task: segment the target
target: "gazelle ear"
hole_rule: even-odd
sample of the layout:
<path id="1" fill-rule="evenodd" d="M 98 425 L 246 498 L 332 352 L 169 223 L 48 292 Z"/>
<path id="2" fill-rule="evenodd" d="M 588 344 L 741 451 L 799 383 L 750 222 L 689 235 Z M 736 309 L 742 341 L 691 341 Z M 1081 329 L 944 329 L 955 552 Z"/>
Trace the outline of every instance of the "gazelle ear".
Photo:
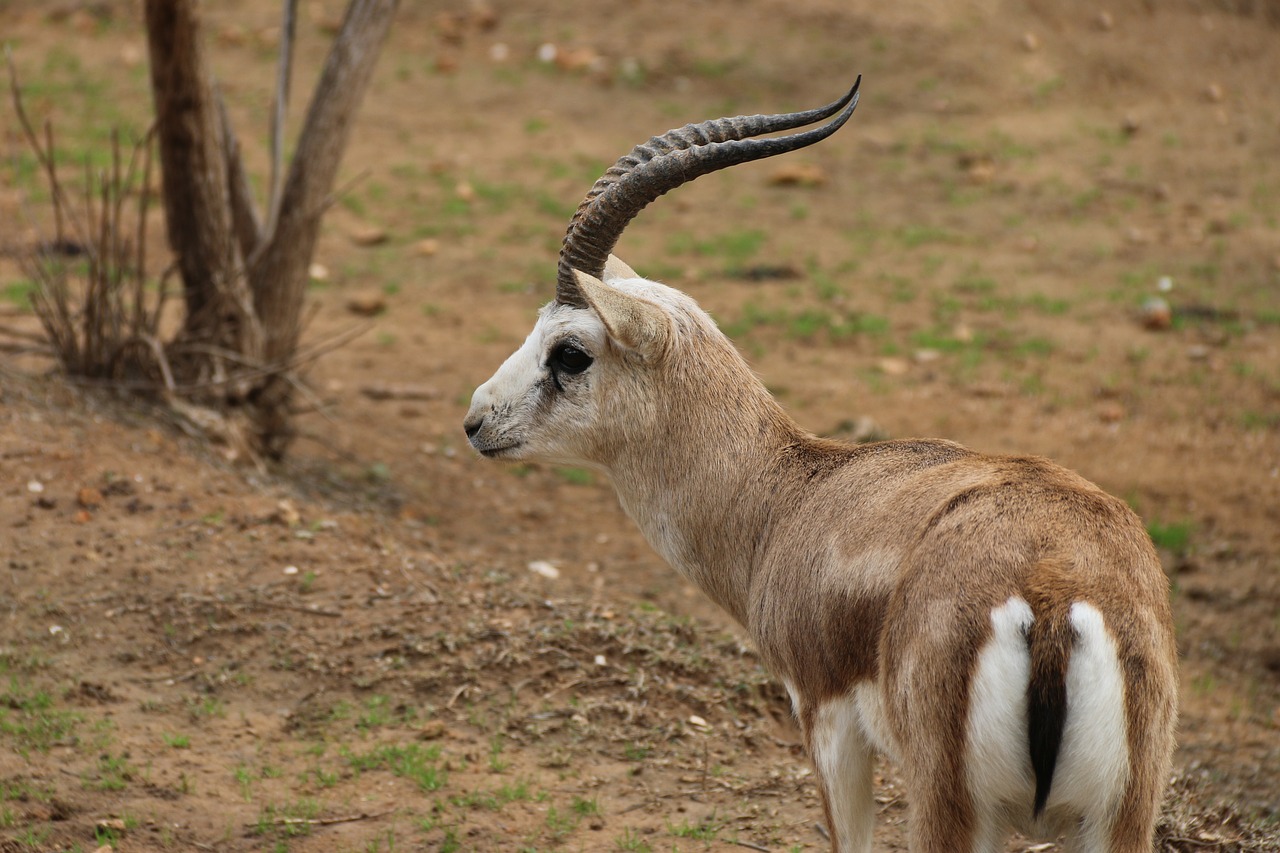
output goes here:
<path id="1" fill-rule="evenodd" d="M 620 259 L 614 255 L 610 254 L 607 259 L 604 268 L 603 279 L 607 281 L 615 279 L 626 279 L 639 278 L 635 271 Z"/>
<path id="2" fill-rule="evenodd" d="M 612 338 L 626 348 L 637 352 L 646 358 L 658 358 L 665 352 L 673 332 L 671 320 L 667 313 L 657 305 L 608 286 L 598 279 L 581 271 L 573 270 L 580 291 L 590 307 L 600 318 Z"/>

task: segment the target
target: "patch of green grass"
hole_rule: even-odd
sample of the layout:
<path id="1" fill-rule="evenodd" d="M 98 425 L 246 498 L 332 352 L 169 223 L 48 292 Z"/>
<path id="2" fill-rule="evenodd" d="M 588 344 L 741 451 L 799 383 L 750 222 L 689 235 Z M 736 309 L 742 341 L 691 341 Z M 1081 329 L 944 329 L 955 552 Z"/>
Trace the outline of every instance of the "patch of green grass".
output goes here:
<path id="1" fill-rule="evenodd" d="M 129 764 L 127 754 L 113 755 L 108 752 L 103 752 L 98 759 L 96 769 L 96 779 L 84 779 L 85 787 L 101 791 L 122 791 L 134 777 L 136 770 Z"/>
<path id="2" fill-rule="evenodd" d="M 651 748 L 640 744 L 633 743 L 624 748 L 624 756 L 627 760 L 634 761 L 642 761 L 648 757 L 651 752 Z"/>
<path id="3" fill-rule="evenodd" d="M 696 824 L 691 824 L 687 820 L 678 825 L 668 824 L 668 830 L 677 837 L 701 841 L 708 843 L 716 839 L 723 824 L 716 821 L 714 814 L 707 821 Z"/>
<path id="4" fill-rule="evenodd" d="M 758 229 L 742 229 L 725 232 L 706 239 L 698 239 L 686 232 L 680 232 L 668 241 L 668 249 L 671 254 L 677 255 L 690 253 L 706 257 L 723 257 L 725 261 L 724 273 L 731 275 L 739 273 L 764 244 L 767 237 L 766 232 Z"/>
<path id="5" fill-rule="evenodd" d="M 37 282 L 30 280 L 24 279 L 6 283 L 0 291 L 0 295 L 4 300 L 24 309 L 31 309 L 31 295 L 38 290 L 39 286 Z"/>
<path id="6" fill-rule="evenodd" d="M 190 740 L 189 736 L 180 734 L 164 733 L 162 737 L 165 744 L 175 749 L 186 749 L 190 747 Z"/>
<path id="7" fill-rule="evenodd" d="M 73 738 L 78 724 L 83 720 L 79 714 L 56 707 L 54 699 L 48 691 L 35 688 L 11 676 L 7 690 L 0 694 L 0 734 L 8 739 L 13 749 L 25 757 L 32 751 L 47 753 L 53 745 Z"/>
<path id="8" fill-rule="evenodd" d="M 314 800 L 304 798 L 292 803 L 280 805 L 268 804 L 262 809 L 252 830 L 259 835 L 284 839 L 304 836 L 310 834 L 321 811 L 319 803 Z"/>
<path id="9" fill-rule="evenodd" d="M 591 470 L 583 468 L 573 467 L 556 467 L 554 470 L 557 476 L 565 482 L 574 485 L 584 486 L 595 484 L 595 475 Z"/>
<path id="10" fill-rule="evenodd" d="M 545 820 L 547 828 L 553 839 L 558 840 L 566 836 L 576 828 L 581 819 L 580 815 L 571 810 L 563 812 L 552 806 L 548 808 Z"/>
<path id="11" fill-rule="evenodd" d="M 252 783 L 255 777 L 250 768 L 243 764 L 236 767 L 234 771 L 234 776 L 239 786 L 242 798 L 247 802 L 252 802 Z"/>
<path id="12" fill-rule="evenodd" d="M 488 759 L 488 763 L 490 771 L 496 773 L 500 773 L 504 771 L 509 767 L 509 763 L 506 759 L 502 758 L 503 744 L 503 738 L 500 733 L 494 735 L 491 739 Z"/>
<path id="13" fill-rule="evenodd" d="M 592 799 L 588 800 L 580 797 L 574 797 L 571 807 L 575 813 L 583 817 L 596 816 L 602 813 L 597 799 Z"/>
<path id="14" fill-rule="evenodd" d="M 1249 410 L 1242 413 L 1240 417 L 1240 424 L 1244 429 L 1252 431 L 1260 431 L 1280 429 L 1280 413 L 1274 412 L 1261 412 Z"/>
<path id="15" fill-rule="evenodd" d="M 628 851 L 628 853 L 652 853 L 652 847 L 643 838 L 638 835 L 630 828 L 626 828 L 623 834 L 619 836 L 615 839 L 615 848 L 620 851 Z"/>
<path id="16" fill-rule="evenodd" d="M 959 242 L 956 236 L 947 230 L 933 226 L 925 225 L 908 225 L 896 230 L 895 235 L 905 248 L 916 248 L 920 246 L 939 243 L 954 243 Z"/>
<path id="17" fill-rule="evenodd" d="M 368 698 L 364 704 L 364 709 L 356 721 L 356 727 L 365 732 L 388 724 L 393 719 L 388 706 L 390 699 L 384 695 L 375 695 Z"/>
<path id="18" fill-rule="evenodd" d="M 1189 521 L 1166 523 L 1153 520 L 1148 522 L 1146 526 L 1148 534 L 1157 548 L 1169 551 L 1176 554 L 1185 554 L 1190 542 L 1193 526 Z"/>
<path id="19" fill-rule="evenodd" d="M 423 792 L 438 791 L 446 782 L 448 773 L 437 765 L 440 754 L 439 747 L 423 747 L 417 744 L 410 744 L 405 746 L 386 745 L 364 754 L 346 753 L 347 762 L 355 771 L 360 772 L 383 769 L 414 782 Z"/>
<path id="20" fill-rule="evenodd" d="M 226 706 L 218 697 L 209 696 L 198 698 L 190 698 L 186 699 L 188 714 L 191 719 L 195 721 L 206 718 L 216 717 L 221 718 L 226 716 Z"/>

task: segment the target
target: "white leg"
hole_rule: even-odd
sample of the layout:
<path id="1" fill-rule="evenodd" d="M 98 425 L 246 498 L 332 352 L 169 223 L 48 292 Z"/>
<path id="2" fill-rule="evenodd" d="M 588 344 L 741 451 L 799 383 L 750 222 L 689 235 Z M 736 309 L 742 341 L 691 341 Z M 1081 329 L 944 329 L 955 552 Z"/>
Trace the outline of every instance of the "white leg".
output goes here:
<path id="1" fill-rule="evenodd" d="M 814 715 L 809 739 L 811 752 L 824 793 L 834 851 L 838 853 L 870 853 L 875 812 L 872 784 L 873 751 L 859 725 L 858 709 L 853 698 L 849 697 L 828 702 L 818 707 Z"/>

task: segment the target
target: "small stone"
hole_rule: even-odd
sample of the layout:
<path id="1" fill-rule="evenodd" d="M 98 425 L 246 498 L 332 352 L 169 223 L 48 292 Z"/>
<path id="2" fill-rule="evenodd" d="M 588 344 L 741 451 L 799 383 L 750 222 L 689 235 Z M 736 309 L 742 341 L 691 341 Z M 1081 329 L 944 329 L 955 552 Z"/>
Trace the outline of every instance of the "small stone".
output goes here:
<path id="1" fill-rule="evenodd" d="M 877 368 L 883 373 L 890 376 L 900 376 L 906 374 L 910 369 L 910 363 L 904 359 L 895 357 L 886 357 L 878 360 L 876 364 Z"/>
<path id="2" fill-rule="evenodd" d="M 1126 113 L 1121 120 L 1121 131 L 1126 136 L 1134 136 L 1141 128 L 1141 122 L 1137 117 L 1130 113 Z"/>
<path id="3" fill-rule="evenodd" d="M 315 281 L 326 281 L 329 277 L 329 271 L 327 267 L 319 262 L 310 264 L 308 271 L 309 278 Z"/>
<path id="4" fill-rule="evenodd" d="M 445 726 L 443 722 L 439 720 L 427 720 L 421 727 L 418 733 L 418 737 L 423 740 L 435 740 L 444 736 L 446 732 Z"/>
<path id="5" fill-rule="evenodd" d="M 77 502 L 79 506 L 85 509 L 94 509 L 102 505 L 104 498 L 101 492 L 97 489 L 93 487 L 82 487 L 77 494 Z"/>
<path id="6" fill-rule="evenodd" d="M 1095 27 L 1102 31 L 1110 31 L 1114 28 L 1115 24 L 1113 16 L 1108 11 L 1101 11 L 1095 16 L 1094 21 Z"/>
<path id="7" fill-rule="evenodd" d="M 455 196 L 459 199 L 468 203 L 474 200 L 476 196 L 476 192 L 472 184 L 466 181 L 460 181 L 455 187 Z"/>
<path id="8" fill-rule="evenodd" d="M 1221 85 L 1215 82 L 1207 85 L 1203 93 L 1208 101 L 1215 103 L 1219 103 L 1224 99 L 1225 95 L 1224 91 Z"/>
<path id="9" fill-rule="evenodd" d="M 1208 359 L 1210 352 L 1209 347 L 1201 344 L 1189 346 L 1187 353 L 1189 359 L 1197 361 L 1202 361 Z"/>
<path id="10" fill-rule="evenodd" d="M 1104 423 L 1117 423 L 1125 418 L 1126 412 L 1123 406 L 1115 402 L 1108 402 L 1099 406 L 1097 413 L 1100 420 Z"/>
<path id="11" fill-rule="evenodd" d="M 1173 314 L 1169 303 L 1161 297 L 1149 297 L 1142 305 L 1140 309 L 1140 317 L 1142 325 L 1149 330 L 1158 331 L 1168 330 L 1172 326 Z"/>
<path id="12" fill-rule="evenodd" d="M 580 48 L 564 49 L 558 50 L 553 63 L 562 70 L 566 71 L 599 70 L 603 64 L 603 59 L 597 51 L 590 47 L 578 47 Z"/>
<path id="13" fill-rule="evenodd" d="M 131 69 L 136 67 L 141 64 L 145 56 L 143 49 L 139 45 L 133 44 L 127 44 L 122 47 L 120 55 L 122 64 L 127 68 Z"/>
<path id="14" fill-rule="evenodd" d="M 127 829 L 126 823 L 123 819 L 115 818 L 99 819 L 95 824 L 96 829 L 103 832 L 110 832 L 118 834 L 124 834 Z"/>
<path id="15" fill-rule="evenodd" d="M 294 527 L 301 523 L 301 515 L 291 501 L 287 499 L 283 499 L 277 504 L 276 511 L 273 517 L 276 521 L 289 527 Z"/>
<path id="16" fill-rule="evenodd" d="M 34 494 L 39 494 L 44 492 L 45 488 L 44 484 L 41 481 L 32 479 L 27 484 L 27 491 Z"/>
<path id="17" fill-rule="evenodd" d="M 92 520 L 92 515 L 87 510 L 81 509 L 73 517 L 73 522 L 77 524 L 85 524 Z"/>
<path id="18" fill-rule="evenodd" d="M 472 24 L 482 31 L 489 31 L 495 29 L 500 21 L 499 15 L 493 6 L 483 0 L 473 0 L 470 16 Z"/>
<path id="19" fill-rule="evenodd" d="M 1039 50 L 1041 44 L 1039 38 L 1035 33 L 1029 32 L 1025 32 L 1021 37 L 1020 42 L 1023 49 L 1028 52 L 1035 52 Z"/>
<path id="20" fill-rule="evenodd" d="M 424 257 L 430 257 L 435 255 L 439 252 L 440 246 L 439 241 L 434 238 L 426 238 L 415 244 L 414 250 L 417 255 Z"/>
<path id="21" fill-rule="evenodd" d="M 771 185 L 778 186 L 792 186 L 815 187 L 821 186 L 827 182 L 827 175 L 824 169 L 814 164 L 805 163 L 787 163 L 774 170 L 768 180 Z"/>
<path id="22" fill-rule="evenodd" d="M 544 560 L 538 560 L 528 563 L 528 570 L 549 579 L 558 579 L 560 576 L 560 570 L 555 566 L 549 562 Z"/>
<path id="23" fill-rule="evenodd" d="M 386 298 L 378 291 L 369 291 L 355 294 L 348 298 L 346 305 L 348 312 L 359 316 L 370 317 L 379 315 L 386 311 L 387 307 Z"/>
<path id="24" fill-rule="evenodd" d="M 386 230 L 375 226 L 363 226 L 352 231 L 350 238 L 354 244 L 364 247 L 369 247 L 379 245 L 385 243 L 388 238 L 388 234 Z"/>

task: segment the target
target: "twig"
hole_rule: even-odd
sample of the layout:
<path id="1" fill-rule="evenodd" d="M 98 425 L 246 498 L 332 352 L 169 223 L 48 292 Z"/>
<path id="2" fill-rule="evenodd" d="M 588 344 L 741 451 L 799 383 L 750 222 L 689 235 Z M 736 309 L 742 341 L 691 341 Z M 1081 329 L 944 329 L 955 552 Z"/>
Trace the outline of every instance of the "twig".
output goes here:
<path id="1" fill-rule="evenodd" d="M 276 826 L 324 826 L 375 819 L 391 814 L 396 810 L 390 809 L 385 811 L 374 813 L 362 813 L 355 815 L 332 818 L 277 818 L 270 823 Z M 259 822 L 244 824 L 248 827 L 258 827 Z"/>
<path id="2" fill-rule="evenodd" d="M 745 848 L 757 851 L 761 853 L 770 853 L 769 848 L 750 842 L 738 840 L 732 840 L 732 843 Z"/>
<path id="3" fill-rule="evenodd" d="M 4 51 L 9 73 L 11 94 L 15 110 L 26 138 L 49 179 L 56 210 L 61 207 L 70 209 L 60 183 L 57 178 L 56 166 L 53 160 L 51 148 L 47 151 L 42 148 L 23 106 L 13 54 L 10 46 L 6 43 Z M 71 225 L 76 232 L 78 242 L 92 258 L 96 253 L 91 241 L 85 240 L 78 224 L 73 218 Z M 46 122 L 46 139 L 52 144 L 52 126 Z M 62 239 L 60 215 L 57 215 L 58 239 Z"/>
<path id="4" fill-rule="evenodd" d="M 1163 840 L 1168 841 L 1202 847 L 1222 847 L 1225 843 L 1220 840 L 1202 840 L 1176 836 L 1168 836 Z"/>
<path id="5" fill-rule="evenodd" d="M 47 338 L 43 335 L 39 333 L 27 331 L 10 326 L 0 324 L 0 334 L 6 335 L 20 340 L 24 340 L 39 344 L 47 343 Z"/>
<path id="6" fill-rule="evenodd" d="M 271 163 L 270 184 L 267 213 L 267 223 L 255 257 L 274 237 L 278 221 L 283 191 L 284 172 L 283 163 L 284 134 L 291 75 L 294 35 L 296 27 L 296 0 L 287 0 L 283 5 L 283 14 L 277 82 L 270 134 Z"/>
<path id="7" fill-rule="evenodd" d="M 251 604 L 272 608 L 297 611 L 311 615 L 338 618 L 343 615 L 341 612 L 332 610 L 316 608 L 279 602 L 261 601 L 256 601 Z"/>

